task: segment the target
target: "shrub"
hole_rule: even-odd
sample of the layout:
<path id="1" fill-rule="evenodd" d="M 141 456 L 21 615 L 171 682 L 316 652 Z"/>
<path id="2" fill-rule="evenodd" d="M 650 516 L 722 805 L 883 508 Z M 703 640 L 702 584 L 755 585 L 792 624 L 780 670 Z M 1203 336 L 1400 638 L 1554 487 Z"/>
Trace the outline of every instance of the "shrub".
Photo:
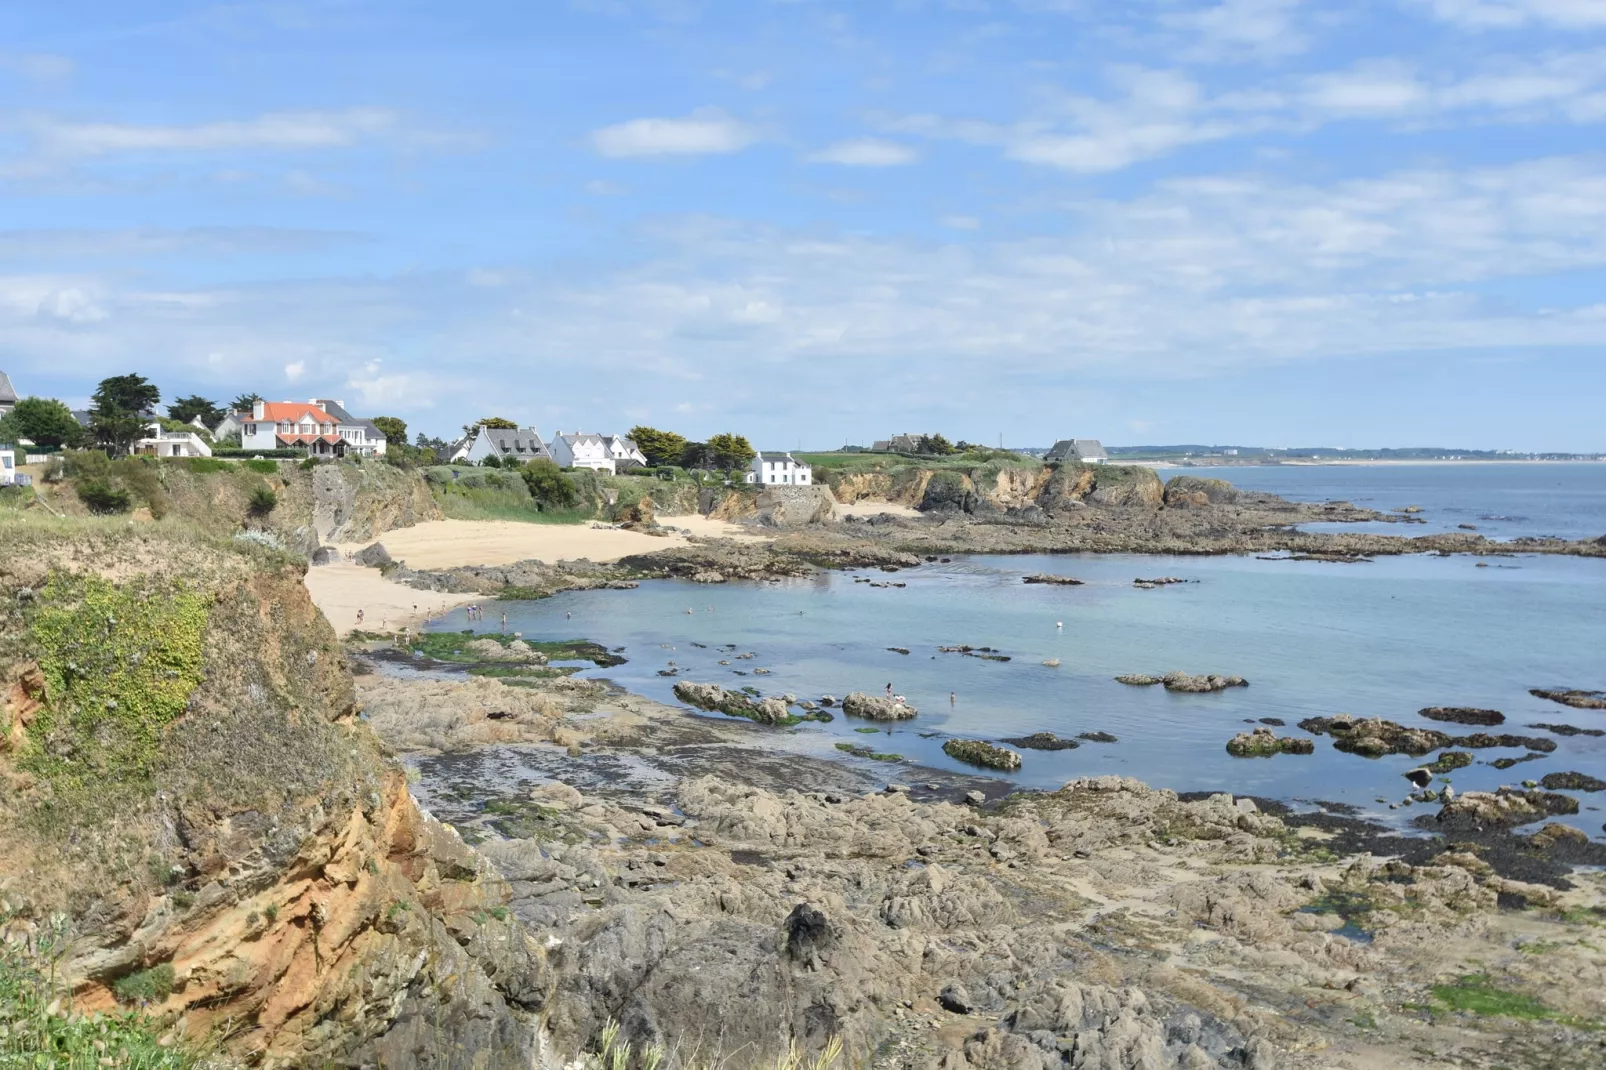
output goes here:
<path id="1" fill-rule="evenodd" d="M 259 517 L 269 515 L 277 506 L 277 494 L 269 487 L 263 484 L 252 491 L 249 501 L 249 510 L 251 515 Z"/>
<path id="2" fill-rule="evenodd" d="M 154 458 L 143 456 L 122 458 L 112 465 L 112 470 L 118 481 L 146 504 L 154 518 L 160 519 L 168 512 L 168 499 L 161 485 L 159 464 Z"/>
<path id="3" fill-rule="evenodd" d="M 578 494 L 574 485 L 562 472 L 554 462 L 544 459 L 536 459 L 527 463 L 521 473 L 531 495 L 542 508 L 571 508 L 578 502 Z"/>
<path id="4" fill-rule="evenodd" d="M 172 993 L 175 978 L 174 969 L 170 963 L 164 963 L 157 966 L 130 974 L 114 982 L 113 989 L 120 1001 L 132 1004 L 159 1003 Z"/>
<path id="5" fill-rule="evenodd" d="M 497 456 L 493 454 L 485 456 L 479 463 L 483 467 L 494 468 L 498 469 L 503 467 L 503 461 Z"/>
<path id="6" fill-rule="evenodd" d="M 244 468 L 259 474 L 271 475 L 278 473 L 278 465 L 276 461 L 267 459 L 248 459 L 241 462 Z"/>
<path id="7" fill-rule="evenodd" d="M 127 512 L 131 509 L 132 499 L 128 492 L 115 486 L 105 478 L 89 477 L 74 481 L 73 487 L 78 496 L 93 513 L 105 515 Z"/>
<path id="8" fill-rule="evenodd" d="M 194 457 L 181 462 L 191 471 L 197 473 L 211 473 L 234 470 L 234 466 L 231 462 L 211 457 Z"/>
<path id="9" fill-rule="evenodd" d="M 297 467 L 302 471 L 308 471 L 316 467 L 319 463 L 318 459 L 308 455 Z"/>

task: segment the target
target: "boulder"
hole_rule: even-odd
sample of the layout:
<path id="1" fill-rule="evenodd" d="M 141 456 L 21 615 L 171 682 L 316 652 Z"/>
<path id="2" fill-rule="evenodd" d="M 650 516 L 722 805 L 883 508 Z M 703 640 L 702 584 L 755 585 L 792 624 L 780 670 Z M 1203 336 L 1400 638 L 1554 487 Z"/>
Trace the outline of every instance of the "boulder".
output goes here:
<path id="1" fill-rule="evenodd" d="M 1162 683 L 1161 677 L 1144 674 L 1125 674 L 1115 677 L 1116 681 L 1130 686 L 1150 686 Z"/>
<path id="2" fill-rule="evenodd" d="M 1027 736 L 1003 739 L 1002 742 L 1018 748 L 1052 751 L 1077 748 L 1080 744 L 1074 740 L 1061 738 L 1050 732 L 1040 732 Z"/>
<path id="3" fill-rule="evenodd" d="M 1010 772 L 1019 770 L 1023 761 L 1018 753 L 984 741 L 952 739 L 944 743 L 943 752 L 953 758 L 973 765 Z"/>
<path id="4" fill-rule="evenodd" d="M 352 560 L 361 566 L 382 568 L 393 564 L 393 560 L 382 543 L 376 542 L 364 548 L 353 555 Z"/>
<path id="5" fill-rule="evenodd" d="M 333 564 L 341 560 L 341 555 L 339 550 L 331 546 L 320 546 L 311 553 L 309 563 L 313 566 L 323 566 Z"/>
<path id="6" fill-rule="evenodd" d="M 1249 686 L 1247 680 L 1239 676 L 1225 676 L 1214 674 L 1193 676 L 1176 670 L 1165 675 L 1161 680 L 1167 690 L 1188 693 L 1200 693 L 1221 691 L 1228 688 Z"/>
<path id="7" fill-rule="evenodd" d="M 1606 781 L 1589 775 L 1577 772 L 1553 772 L 1545 775 L 1539 782 L 1543 788 L 1553 790 L 1576 790 L 1588 792 L 1597 792 L 1606 790 Z"/>
<path id="8" fill-rule="evenodd" d="M 792 716 L 786 704 L 778 698 L 756 700 L 741 692 L 727 691 L 719 685 L 681 681 L 674 685 L 673 692 L 681 701 L 700 709 L 748 719 L 760 724 L 771 725 L 787 725 L 795 723 L 798 719 Z"/>
<path id="9" fill-rule="evenodd" d="M 861 692 L 853 692 L 841 699 L 841 708 L 846 715 L 870 720 L 891 721 L 910 719 L 917 715 L 918 710 L 901 699 L 888 697 L 874 696 Z"/>
<path id="10" fill-rule="evenodd" d="M 827 486 L 768 486 L 756 497 L 757 512 L 746 521 L 767 527 L 794 528 L 817 524 L 834 519 L 836 500 Z"/>

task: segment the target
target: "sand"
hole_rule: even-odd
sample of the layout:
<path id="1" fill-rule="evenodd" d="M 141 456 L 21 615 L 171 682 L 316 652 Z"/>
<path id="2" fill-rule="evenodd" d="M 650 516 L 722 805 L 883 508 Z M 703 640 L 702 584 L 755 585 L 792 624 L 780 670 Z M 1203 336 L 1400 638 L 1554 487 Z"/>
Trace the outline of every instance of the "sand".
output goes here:
<path id="1" fill-rule="evenodd" d="M 437 569 L 468 565 L 501 565 L 534 558 L 548 563 L 585 558 L 600 564 L 688 543 L 684 536 L 659 537 L 612 528 L 594 528 L 589 524 L 560 525 L 497 521 L 436 520 L 384 533 L 377 541 L 382 542 L 393 559 L 415 569 Z M 687 529 L 697 536 L 758 539 L 749 529 L 697 516 L 661 517 L 664 526 Z M 365 544 L 348 544 L 337 546 L 344 553 L 353 552 Z"/>
<path id="2" fill-rule="evenodd" d="M 467 565 L 500 565 L 531 559 L 553 562 L 583 558 L 600 563 L 687 544 L 684 535 L 661 537 L 610 528 L 593 528 L 589 524 L 567 525 L 441 520 L 386 532 L 379 539 L 394 559 L 416 569 L 439 569 Z M 363 631 L 390 631 L 415 626 L 427 617 L 466 603 L 493 601 L 484 595 L 430 593 L 385 580 L 378 570 L 343 561 L 330 565 L 309 567 L 306 584 L 315 602 L 340 635 L 358 627 L 356 611 L 364 610 Z M 698 535 L 764 541 L 748 529 L 698 516 L 661 517 L 662 524 Z M 368 543 L 338 545 L 347 556 Z"/>
<path id="3" fill-rule="evenodd" d="M 427 617 L 469 602 L 489 603 L 494 600 L 482 595 L 444 593 L 423 591 L 385 580 L 377 569 L 362 567 L 348 561 L 309 567 L 305 583 L 314 601 L 340 636 L 356 629 L 375 632 L 392 632 L 404 627 L 414 627 Z M 365 613 L 360 626 L 357 620 L 358 609 Z"/>

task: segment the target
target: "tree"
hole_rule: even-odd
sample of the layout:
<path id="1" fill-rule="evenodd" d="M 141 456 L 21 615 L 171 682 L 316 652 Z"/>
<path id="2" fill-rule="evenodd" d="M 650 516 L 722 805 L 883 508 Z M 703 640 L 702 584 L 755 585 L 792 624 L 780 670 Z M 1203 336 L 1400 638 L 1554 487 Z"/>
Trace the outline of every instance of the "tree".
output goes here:
<path id="1" fill-rule="evenodd" d="M 708 469 L 716 466 L 716 460 L 712 451 L 707 443 L 697 442 L 688 442 L 682 452 L 679 462 L 680 466 L 689 470 L 694 469 Z"/>
<path id="2" fill-rule="evenodd" d="M 137 373 L 103 379 L 92 396 L 91 433 L 96 441 L 114 455 L 127 453 L 148 422 L 142 414 L 159 404 L 160 394 L 156 386 Z"/>
<path id="3" fill-rule="evenodd" d="M 739 469 L 748 467 L 757 454 L 746 438 L 732 433 L 722 433 L 710 437 L 706 445 L 717 467 L 725 469 Z"/>
<path id="4" fill-rule="evenodd" d="M 242 412 L 251 412 L 257 402 L 265 400 L 259 394 L 251 393 L 237 396 L 230 404 L 231 411 Z"/>
<path id="5" fill-rule="evenodd" d="M 66 405 L 58 400 L 35 397 L 28 397 L 18 401 L 8 419 L 18 436 L 28 439 L 40 447 L 52 449 L 75 445 L 82 435 L 82 429 Z"/>
<path id="6" fill-rule="evenodd" d="M 168 405 L 168 418 L 188 425 L 198 416 L 206 428 L 210 429 L 218 424 L 224 416 L 224 411 L 214 402 L 197 394 L 177 399 Z"/>
<path id="7" fill-rule="evenodd" d="M 574 506 L 578 500 L 578 494 L 574 485 L 563 473 L 555 462 L 544 458 L 529 461 L 522 470 L 521 474 L 532 496 L 541 508 L 568 508 Z"/>
<path id="8" fill-rule="evenodd" d="M 518 426 L 515 422 L 499 417 L 487 417 L 478 421 L 476 426 L 488 429 L 518 430 Z"/>
<path id="9" fill-rule="evenodd" d="M 407 447 L 407 424 L 399 418 L 386 416 L 372 418 L 372 422 L 387 439 L 387 450 L 392 447 Z"/>
<path id="10" fill-rule="evenodd" d="M 677 464 L 681 458 L 688 443 L 684 437 L 678 434 L 639 425 L 629 430 L 628 435 L 645 457 L 648 466 L 660 466 Z"/>

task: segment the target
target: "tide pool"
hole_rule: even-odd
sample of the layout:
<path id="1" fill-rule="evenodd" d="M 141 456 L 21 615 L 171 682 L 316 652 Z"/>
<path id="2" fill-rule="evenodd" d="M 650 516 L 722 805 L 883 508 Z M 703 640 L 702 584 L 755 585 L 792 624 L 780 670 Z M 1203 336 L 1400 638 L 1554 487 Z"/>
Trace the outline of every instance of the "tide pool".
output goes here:
<path id="1" fill-rule="evenodd" d="M 1024 768 L 1011 779 L 1024 786 L 1053 788 L 1074 777 L 1117 772 L 1181 791 L 1212 790 L 1349 803 L 1377 816 L 1410 817 L 1374 800 L 1401 800 L 1409 788 L 1401 773 L 1421 763 L 1405 755 L 1369 760 L 1333 751 L 1330 738 L 1317 737 L 1315 755 L 1235 760 L 1223 750 L 1229 737 L 1263 717 L 1286 721 L 1279 734 L 1304 735 L 1295 725 L 1304 717 L 1350 711 L 1465 735 L 1473 729 L 1421 720 L 1420 707 L 1448 705 L 1489 707 L 1506 713 L 1505 732 L 1556 739 L 1556 752 L 1502 772 L 1483 763 L 1524 750 L 1479 750 L 1478 763 L 1453 775 L 1457 790 L 1484 789 L 1565 769 L 1606 776 L 1606 738 L 1557 736 L 1525 726 L 1538 722 L 1606 729 L 1606 712 L 1571 709 L 1528 696 L 1530 686 L 1606 687 L 1606 561 L 1532 555 L 1502 558 L 1412 556 L 1351 565 L 1248 558 L 1058 555 L 956 558 L 903 571 L 823 573 L 807 580 L 716 585 L 651 580 L 636 590 L 575 592 L 536 602 L 495 603 L 475 626 L 458 610 L 436 627 L 492 629 L 504 608 L 512 630 L 537 639 L 585 638 L 624 649 L 627 665 L 585 672 L 668 703 L 677 678 L 809 698 L 892 688 L 921 709 L 918 718 L 865 735 L 851 718 L 776 731 L 815 734 L 944 768 L 965 769 L 940 751 L 946 737 L 997 739 L 1048 730 L 1066 738 L 1093 731 L 1112 732 L 1120 741 L 1055 752 L 1023 750 Z M 1121 685 L 1116 674 L 1174 670 L 1243 675 L 1249 688 L 1194 695 Z M 1605 795 L 1581 795 L 1576 825 L 1600 837 Z M 1076 587 L 1025 585 L 1020 577 L 1037 571 L 1073 576 L 1086 582 Z M 1012 660 L 1002 663 L 937 650 L 955 644 L 993 647 Z M 1197 581 L 1150 590 L 1133 588 L 1132 580 L 1163 575 Z M 886 764 L 888 781 L 918 776 Z M 873 587 L 856 579 L 905 583 L 903 588 Z"/>

